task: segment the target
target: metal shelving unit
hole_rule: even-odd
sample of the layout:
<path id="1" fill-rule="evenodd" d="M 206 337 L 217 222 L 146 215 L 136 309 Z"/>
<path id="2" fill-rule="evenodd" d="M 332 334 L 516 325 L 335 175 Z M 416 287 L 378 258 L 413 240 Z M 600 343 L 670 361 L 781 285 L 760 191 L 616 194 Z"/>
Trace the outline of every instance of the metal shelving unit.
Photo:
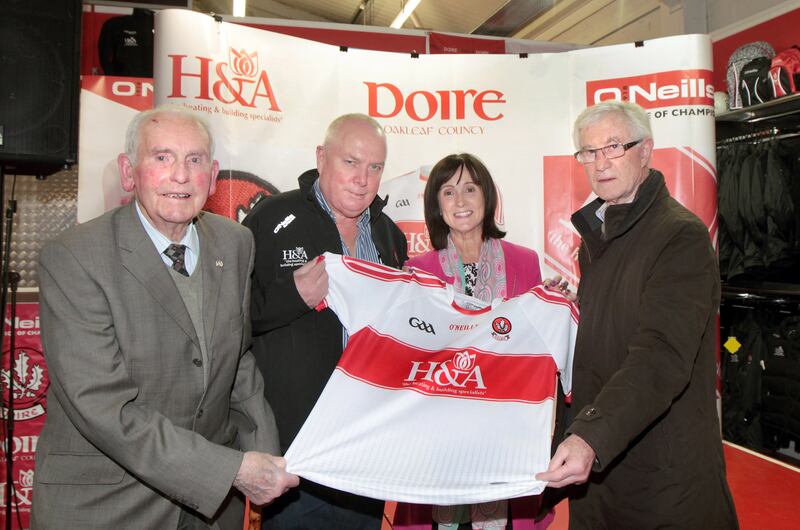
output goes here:
<path id="1" fill-rule="evenodd" d="M 735 110 L 729 111 L 716 115 L 716 122 L 726 122 L 755 123 L 767 120 L 773 120 L 799 113 L 800 111 L 800 93 L 796 93 L 763 103 Z"/>

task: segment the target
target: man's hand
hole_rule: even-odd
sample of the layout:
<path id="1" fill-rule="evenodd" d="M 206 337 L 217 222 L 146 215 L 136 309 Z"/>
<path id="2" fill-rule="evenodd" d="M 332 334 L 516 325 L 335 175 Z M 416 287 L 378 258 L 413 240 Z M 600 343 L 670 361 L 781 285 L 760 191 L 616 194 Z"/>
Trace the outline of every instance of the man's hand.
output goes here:
<path id="1" fill-rule="evenodd" d="M 242 463 L 236 477 L 233 482 L 233 486 L 244 494 L 255 504 L 268 504 L 293 487 L 299 485 L 299 477 L 285 471 L 286 462 L 284 458 L 258 452 L 251 451 L 245 453 Z"/>
<path id="2" fill-rule="evenodd" d="M 560 275 L 556 275 L 555 277 L 543 280 L 543 285 L 545 289 L 562 293 L 570 302 L 577 303 L 577 294 L 570 290 L 568 281 L 563 279 Z"/>
<path id="3" fill-rule="evenodd" d="M 580 484 L 586 482 L 591 471 L 595 458 L 595 451 L 583 439 L 576 435 L 570 435 L 559 445 L 546 472 L 536 474 L 535 479 L 548 482 L 547 487 L 559 488 L 571 484 Z"/>
<path id="4" fill-rule="evenodd" d="M 328 292 L 328 277 L 325 266 L 324 260 L 321 256 L 308 262 L 293 272 L 296 289 L 308 307 L 313 309 L 321 302 Z"/>

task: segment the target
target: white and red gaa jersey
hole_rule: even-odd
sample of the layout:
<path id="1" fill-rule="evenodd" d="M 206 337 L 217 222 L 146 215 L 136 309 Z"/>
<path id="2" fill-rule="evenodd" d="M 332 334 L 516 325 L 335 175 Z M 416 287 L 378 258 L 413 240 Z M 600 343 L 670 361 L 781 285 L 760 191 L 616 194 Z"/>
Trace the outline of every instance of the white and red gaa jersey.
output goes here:
<path id="1" fill-rule="evenodd" d="M 482 502 L 540 493 L 546 485 L 533 477 L 549 465 L 557 379 L 560 375 L 565 394 L 571 391 L 572 356 L 578 317 L 576 308 L 561 295 L 537 287 L 513 299 L 486 304 L 458 293 L 434 276 L 419 271 L 405 272 L 357 259 L 326 253 L 324 257 L 329 278 L 329 292 L 319 309 L 332 308 L 350 335 L 347 348 L 314 408 L 286 454 L 288 471 L 325 486 L 380 499 L 444 505 Z"/>

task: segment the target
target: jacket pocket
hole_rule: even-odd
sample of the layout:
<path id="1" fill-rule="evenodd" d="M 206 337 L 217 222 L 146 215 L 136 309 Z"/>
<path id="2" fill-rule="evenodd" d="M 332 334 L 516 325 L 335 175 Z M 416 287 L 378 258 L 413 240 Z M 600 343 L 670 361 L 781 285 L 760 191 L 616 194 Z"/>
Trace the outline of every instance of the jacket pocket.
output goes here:
<path id="1" fill-rule="evenodd" d="M 49 453 L 41 469 L 36 469 L 36 477 L 39 482 L 45 484 L 70 484 L 75 485 L 118 484 L 123 480 L 125 473 L 124 469 L 102 454 L 88 453 L 78 454 L 56 453 Z"/>
<path id="2" fill-rule="evenodd" d="M 664 424 L 664 419 L 662 418 L 642 437 L 637 440 L 634 445 L 630 448 L 626 457 L 626 465 L 640 470 L 659 471 L 664 471 L 673 467 L 673 454 L 672 441 Z"/>
<path id="3" fill-rule="evenodd" d="M 244 314 L 239 314 L 239 315 L 231 319 L 229 323 L 229 332 L 235 337 L 241 335 L 243 328 L 243 324 Z"/>

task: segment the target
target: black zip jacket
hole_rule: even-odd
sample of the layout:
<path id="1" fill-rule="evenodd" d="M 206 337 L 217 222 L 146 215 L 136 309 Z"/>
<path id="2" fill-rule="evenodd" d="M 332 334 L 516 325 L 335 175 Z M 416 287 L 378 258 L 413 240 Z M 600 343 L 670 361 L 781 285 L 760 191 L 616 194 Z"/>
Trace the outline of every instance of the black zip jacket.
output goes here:
<path id="1" fill-rule="evenodd" d="M 243 222 L 254 234 L 256 250 L 252 287 L 251 312 L 254 337 L 253 352 L 265 380 L 265 395 L 275 414 L 279 432 L 281 451 L 286 451 L 315 404 L 343 351 L 343 331 L 336 316 L 329 308 L 319 312 L 309 309 L 295 288 L 293 271 L 326 251 L 342 254 L 341 240 L 334 222 L 316 201 L 312 186 L 318 175 L 317 170 L 309 170 L 299 177 L 299 189 L 268 197 L 257 204 Z M 404 234 L 382 211 L 386 201 L 376 197 L 370 207 L 371 233 L 380 258 L 385 265 L 400 268 L 407 258 L 407 244 Z"/>

